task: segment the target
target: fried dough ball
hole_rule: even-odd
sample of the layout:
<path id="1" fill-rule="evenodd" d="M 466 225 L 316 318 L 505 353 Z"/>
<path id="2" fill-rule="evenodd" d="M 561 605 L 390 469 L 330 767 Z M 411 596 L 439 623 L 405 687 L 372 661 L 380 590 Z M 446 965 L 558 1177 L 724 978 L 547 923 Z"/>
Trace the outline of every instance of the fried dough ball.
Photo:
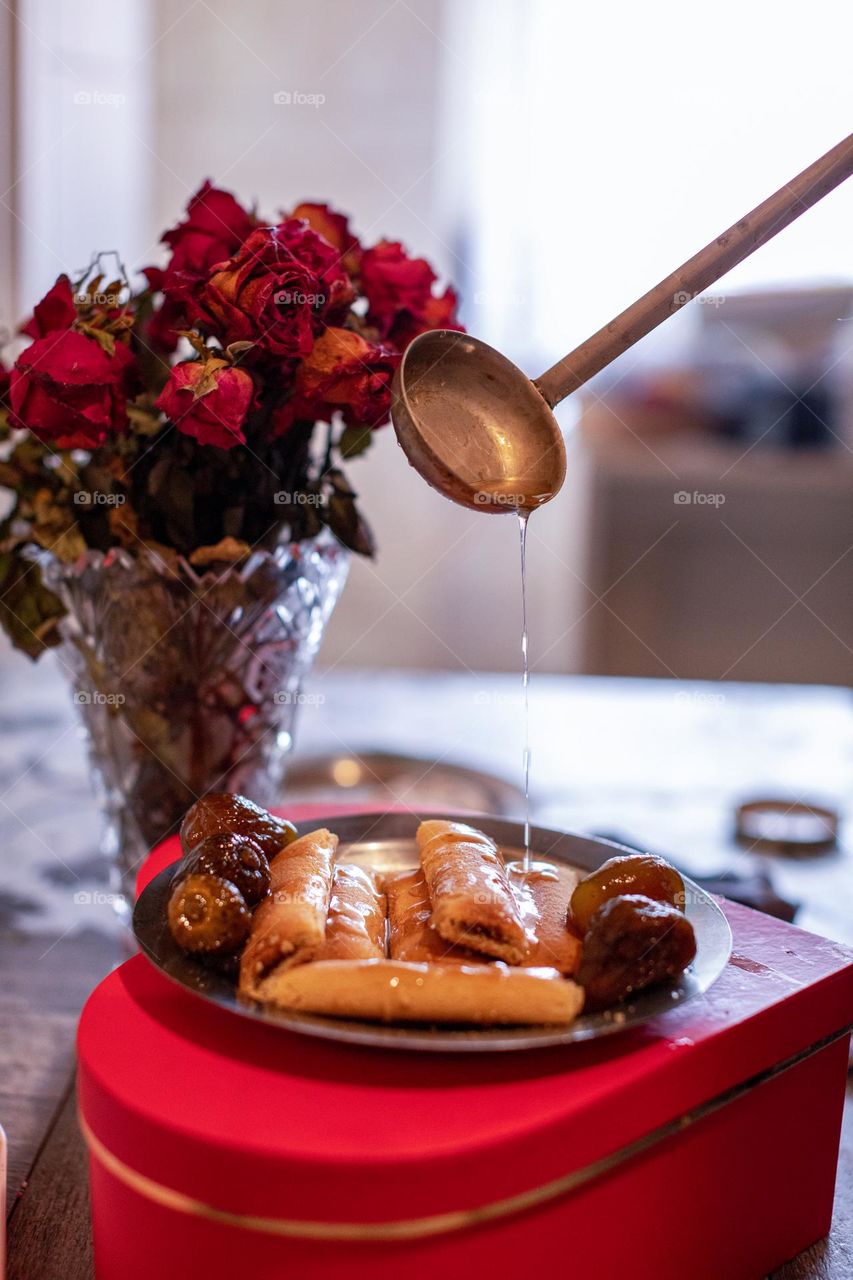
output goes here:
<path id="1" fill-rule="evenodd" d="M 613 857 L 576 884 L 570 903 L 570 918 L 579 932 L 584 935 L 594 913 L 607 901 L 617 896 L 639 894 L 683 909 L 685 889 L 683 880 L 678 871 L 662 858 L 652 854 L 639 853 Z"/>
<path id="2" fill-rule="evenodd" d="M 182 879 L 191 874 L 208 874 L 220 877 L 235 885 L 249 906 L 255 906 L 268 892 L 270 883 L 269 861 L 253 837 L 222 832 L 207 837 L 189 852 L 176 877 Z"/>
<path id="3" fill-rule="evenodd" d="M 187 811 L 181 829 L 181 842 L 184 853 L 189 853 L 206 837 L 224 832 L 252 838 L 269 860 L 297 837 L 296 829 L 291 823 L 276 817 L 244 796 L 227 793 L 212 793 L 202 797 Z"/>
<path id="4" fill-rule="evenodd" d="M 179 947 L 186 951 L 203 955 L 229 954 L 236 951 L 244 942 L 250 930 L 251 915 L 245 900 L 235 885 L 219 876 L 199 873 L 189 875 L 175 885 L 168 903 L 168 921 L 172 936 Z"/>
<path id="5" fill-rule="evenodd" d="M 626 894 L 609 899 L 592 916 L 585 936 L 582 963 L 576 979 L 585 989 L 585 1010 L 590 1011 L 606 1008 L 651 985 L 671 979 L 683 972 L 696 956 L 696 942 L 693 927 L 682 912 L 672 905 L 638 894 Z"/>

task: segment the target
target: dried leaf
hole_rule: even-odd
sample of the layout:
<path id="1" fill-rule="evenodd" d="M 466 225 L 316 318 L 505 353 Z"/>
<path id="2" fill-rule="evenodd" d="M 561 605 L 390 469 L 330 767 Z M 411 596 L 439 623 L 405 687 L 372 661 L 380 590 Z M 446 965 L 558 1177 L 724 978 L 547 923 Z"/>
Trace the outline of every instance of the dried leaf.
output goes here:
<path id="1" fill-rule="evenodd" d="M 31 537 L 36 544 L 51 552 L 63 563 L 72 563 L 86 552 L 86 544 L 75 517 L 67 507 L 56 502 L 50 490 L 42 488 L 32 497 L 33 521 Z"/>
<path id="2" fill-rule="evenodd" d="M 225 350 L 224 354 L 232 363 L 247 351 L 252 349 L 256 344 L 251 341 L 238 341 L 228 345 Z"/>
<path id="3" fill-rule="evenodd" d="M 140 397 L 127 405 L 127 415 L 132 428 L 137 434 L 145 436 L 153 436 L 162 428 L 162 418 L 160 413 L 153 404 L 153 399 L 146 397 Z"/>
<path id="4" fill-rule="evenodd" d="M 125 503 L 117 507 L 113 507 L 109 510 L 107 518 L 110 534 L 120 545 L 129 548 L 134 548 L 139 545 L 138 528 L 138 516 L 131 506 Z"/>
<path id="5" fill-rule="evenodd" d="M 84 323 L 78 321 L 76 327 L 78 331 L 94 339 L 111 358 L 115 352 L 115 340 L 111 333 L 99 328 L 92 324 Z"/>
<path id="6" fill-rule="evenodd" d="M 326 473 L 326 478 L 329 483 L 335 492 L 345 496 L 353 497 L 357 496 L 343 472 L 336 468 L 330 468 Z"/>
<path id="7" fill-rule="evenodd" d="M 0 461 L 0 486 L 11 489 L 17 489 L 21 479 L 21 472 L 10 462 Z"/>
<path id="8" fill-rule="evenodd" d="M 245 542 L 229 536 L 224 538 L 215 545 L 199 547 L 189 556 L 189 562 L 195 567 L 204 567 L 216 563 L 235 563 L 246 558 L 251 552 L 251 547 Z"/>
<path id="9" fill-rule="evenodd" d="M 339 440 L 339 450 L 343 458 L 348 459 L 363 453 L 370 447 L 373 437 L 373 430 L 368 427 L 346 427 Z"/>
<path id="10" fill-rule="evenodd" d="M 177 330 L 179 335 L 187 340 L 198 354 L 205 358 L 208 354 L 208 349 L 205 340 L 202 335 L 195 330 Z"/>
<path id="11" fill-rule="evenodd" d="M 14 646 L 34 660 L 47 648 L 56 646 L 61 640 L 58 624 L 65 615 L 65 610 L 59 598 L 44 585 L 38 564 L 25 560 L 15 552 L 0 553 L 0 623 Z"/>
<path id="12" fill-rule="evenodd" d="M 372 533 L 358 511 L 353 496 L 333 492 L 325 509 L 325 520 L 329 527 L 343 545 L 359 554 L 370 556 L 374 555 L 375 546 Z"/>

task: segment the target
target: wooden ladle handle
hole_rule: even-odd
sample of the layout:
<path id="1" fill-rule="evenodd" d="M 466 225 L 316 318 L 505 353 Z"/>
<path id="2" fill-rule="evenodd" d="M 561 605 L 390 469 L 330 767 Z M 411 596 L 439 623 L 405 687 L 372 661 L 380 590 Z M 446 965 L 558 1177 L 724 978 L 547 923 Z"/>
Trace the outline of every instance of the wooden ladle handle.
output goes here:
<path id="1" fill-rule="evenodd" d="M 669 275 L 591 337 L 547 370 L 534 382 L 547 404 L 552 408 L 648 333 L 695 295 L 702 292 L 832 190 L 853 173 L 853 138 L 851 134 Z"/>

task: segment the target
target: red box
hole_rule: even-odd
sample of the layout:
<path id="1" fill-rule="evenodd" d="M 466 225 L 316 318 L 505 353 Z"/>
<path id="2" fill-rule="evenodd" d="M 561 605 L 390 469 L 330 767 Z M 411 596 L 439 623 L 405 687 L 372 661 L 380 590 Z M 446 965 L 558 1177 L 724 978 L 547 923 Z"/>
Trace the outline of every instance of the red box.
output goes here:
<path id="1" fill-rule="evenodd" d="M 238 1019 L 183 992 L 137 955 L 98 986 L 83 1012 L 78 1036 L 80 1117 L 90 1148 L 96 1269 L 99 1280 L 206 1279 L 281 1280 L 285 1277 L 455 1280 L 494 1269 L 498 1275 L 562 1274 L 612 1280 L 756 1280 L 829 1231 L 853 1002 L 853 955 L 842 947 L 731 903 L 725 907 L 736 940 L 731 963 L 709 993 L 637 1030 L 607 1040 L 527 1053 L 462 1056 L 385 1052 L 327 1043 Z M 151 855 L 151 874 L 176 855 L 172 845 Z"/>

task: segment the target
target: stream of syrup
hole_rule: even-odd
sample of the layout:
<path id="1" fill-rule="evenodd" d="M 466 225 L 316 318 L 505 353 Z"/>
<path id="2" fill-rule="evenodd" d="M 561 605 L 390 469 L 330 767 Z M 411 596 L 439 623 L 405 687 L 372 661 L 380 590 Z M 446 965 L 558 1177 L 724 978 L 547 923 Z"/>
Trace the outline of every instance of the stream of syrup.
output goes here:
<path id="1" fill-rule="evenodd" d="M 523 718 L 523 746 L 522 761 L 524 785 L 525 812 L 524 827 L 524 872 L 528 873 L 530 869 L 530 737 L 529 714 L 529 653 L 526 584 L 526 549 L 527 529 L 530 510 L 519 508 L 517 514 L 519 530 L 521 576 L 522 618 L 521 652 L 522 656 Z"/>
<path id="2" fill-rule="evenodd" d="M 550 494 L 525 493 L 519 482 L 509 479 L 482 486 L 483 490 L 515 512 L 518 521 L 520 552 L 522 618 L 521 651 L 522 660 L 523 728 L 522 765 L 524 789 L 524 858 L 521 865 L 524 875 L 532 870 L 530 843 L 530 765 L 531 761 L 530 740 L 529 685 L 530 668 L 529 659 L 529 638 L 527 608 L 527 532 L 529 518 L 532 512 L 548 500 Z"/>

